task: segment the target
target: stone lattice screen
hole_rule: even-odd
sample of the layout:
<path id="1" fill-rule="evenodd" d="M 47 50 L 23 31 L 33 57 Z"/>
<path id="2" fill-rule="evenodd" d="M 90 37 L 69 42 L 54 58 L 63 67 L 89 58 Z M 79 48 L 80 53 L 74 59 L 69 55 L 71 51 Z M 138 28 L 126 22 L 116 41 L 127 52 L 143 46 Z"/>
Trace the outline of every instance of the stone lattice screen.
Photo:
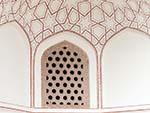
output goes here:
<path id="1" fill-rule="evenodd" d="M 55 45 L 51 47 L 45 51 L 42 57 L 42 105 L 43 107 L 56 108 L 88 108 L 89 106 L 89 84 L 88 80 L 89 72 L 88 66 L 89 68 L 88 58 L 85 52 L 81 49 L 70 43 L 65 41 Z"/>

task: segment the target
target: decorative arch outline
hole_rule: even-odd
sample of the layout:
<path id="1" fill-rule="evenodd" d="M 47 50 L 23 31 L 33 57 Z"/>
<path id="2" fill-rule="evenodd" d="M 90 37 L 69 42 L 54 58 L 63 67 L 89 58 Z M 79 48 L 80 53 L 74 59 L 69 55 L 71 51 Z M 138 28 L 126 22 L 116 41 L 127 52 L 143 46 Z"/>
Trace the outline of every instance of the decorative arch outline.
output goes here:
<path id="1" fill-rule="evenodd" d="M 62 31 L 64 32 L 60 32 L 52 36 L 48 37 L 42 41 L 36 49 L 34 56 L 34 90 L 33 88 L 34 94 L 34 101 L 35 107 L 41 107 L 41 57 L 46 49 L 47 49 L 52 46 L 64 41 L 67 41 L 77 46 L 83 50 L 88 55 L 89 61 L 89 80 L 90 94 L 89 92 L 90 98 L 90 108 L 98 108 L 98 89 L 97 82 L 98 84 L 98 80 L 97 57 L 97 53 L 95 47 L 93 47 L 93 45 L 83 37 L 78 34 L 77 34 L 73 32 L 67 31 Z"/>
<path id="2" fill-rule="evenodd" d="M 135 107 L 135 109 L 138 109 L 138 107 L 146 106 L 150 105 L 150 104 L 138 104 L 134 105 L 120 106 L 108 107 L 104 107 L 103 90 L 104 89 L 103 85 L 105 81 L 104 82 L 103 77 L 104 75 L 102 71 L 103 69 L 102 64 L 102 60 L 105 47 L 107 46 L 108 42 L 110 42 L 112 39 L 117 37 L 118 38 L 123 38 L 120 36 L 118 36 L 118 34 L 123 32 L 125 30 L 133 30 L 133 31 L 141 33 L 139 36 L 143 35 L 144 36 L 148 36 L 146 37 L 140 37 L 143 38 L 148 38 L 150 35 L 147 33 L 141 30 L 134 28 L 130 27 L 126 27 L 122 29 L 116 33 L 109 39 L 108 39 L 104 45 L 103 46 L 100 56 L 100 72 L 101 84 L 100 82 L 101 86 L 101 105 L 102 109 L 114 109 L 114 110 L 118 108 L 118 109 L 123 108 L 127 108 L 127 109 L 131 107 Z M 130 37 L 133 38 L 137 38 L 135 37 Z M 137 35 L 136 32 L 135 35 Z"/>
<path id="3" fill-rule="evenodd" d="M 1 100 L 0 104 L 7 103 L 5 104 L 11 105 L 22 106 L 26 106 L 30 107 L 31 105 L 31 100 L 32 96 L 30 95 L 31 93 L 31 83 L 30 79 L 32 74 L 32 50 L 30 41 L 29 37 L 27 33 L 17 21 L 14 20 L 3 24 L 2 24 L 1 28 L 2 32 L 1 36 L 5 36 L 5 32 L 6 32 L 6 36 L 8 36 L 7 38 L 9 38 L 13 40 L 14 35 L 15 36 L 14 40 L 18 40 L 14 43 L 16 43 L 15 47 L 17 47 L 17 44 L 21 42 L 18 41 L 25 41 L 21 43 L 23 44 L 24 42 L 24 46 L 27 46 L 26 50 L 24 51 L 28 58 L 27 65 L 29 65 L 24 68 L 27 68 L 25 72 L 25 70 L 22 70 L 24 74 L 25 73 L 29 73 L 22 79 L 24 80 L 28 83 L 25 84 L 28 85 L 23 87 L 27 88 L 25 92 L 26 92 L 26 97 L 28 98 L 24 104 L 19 103 L 18 105 L 18 103 L 6 102 L 8 101 L 4 102 L 4 101 L 2 102 Z M 11 41 L 8 40 L 8 43 L 9 41 L 11 46 Z M 20 39 L 15 39 L 16 37 Z M 10 99 L 12 101 L 13 99 L 14 98 Z M 18 102 L 18 100 L 15 101 Z M 3 37 L 4 38 L 5 40 L 5 37 Z M 12 52 L 14 51 L 9 51 Z M 18 61 L 20 60 L 19 58 Z M 6 25 L 6 29 L 5 27 Z M 22 52 L 21 50 L 20 52 Z M 5 60 L 7 60 L 6 58 Z M 14 71 L 16 71 L 15 69 Z M 18 77 L 17 79 L 19 79 Z M 7 90 L 9 90 L 8 88 Z"/>

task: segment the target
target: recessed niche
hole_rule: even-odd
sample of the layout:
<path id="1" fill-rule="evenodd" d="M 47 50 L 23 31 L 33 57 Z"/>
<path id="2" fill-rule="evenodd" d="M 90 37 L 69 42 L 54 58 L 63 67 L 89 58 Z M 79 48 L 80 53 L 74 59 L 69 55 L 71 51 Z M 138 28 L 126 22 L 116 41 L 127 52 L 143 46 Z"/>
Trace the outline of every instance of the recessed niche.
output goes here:
<path id="1" fill-rule="evenodd" d="M 22 29 L 17 23 L 13 22 L 4 25 L 0 27 L 0 53 L 1 51 L 0 58 L 0 101 L 3 102 L 12 104 L 16 105 L 29 106 L 30 104 L 30 46 L 29 41 L 25 33 Z"/>
<path id="2" fill-rule="evenodd" d="M 150 37 L 146 34 L 140 31 L 134 29 L 130 29 L 128 28 L 121 31 L 110 39 L 105 46 L 103 51 L 102 53 L 102 57 L 101 59 L 102 63 L 101 68 L 102 66 L 102 79 L 103 83 L 102 86 L 103 102 L 103 106 L 104 108 L 111 107 L 117 107 L 130 106 L 143 105 L 150 104 L 150 88 L 149 90 L 150 82 Z"/>
<path id="3" fill-rule="evenodd" d="M 59 33 L 53 36 L 49 37 L 42 42 L 37 49 L 35 56 L 35 105 L 36 107 L 51 108 L 56 108 L 56 109 L 60 108 L 64 109 L 71 108 L 73 109 L 76 108 L 80 109 L 85 108 L 97 108 L 98 106 L 97 83 L 97 66 L 96 62 L 97 62 L 96 52 L 94 48 L 87 40 L 80 36 L 74 33 L 68 31 L 64 31 L 66 32 Z"/>

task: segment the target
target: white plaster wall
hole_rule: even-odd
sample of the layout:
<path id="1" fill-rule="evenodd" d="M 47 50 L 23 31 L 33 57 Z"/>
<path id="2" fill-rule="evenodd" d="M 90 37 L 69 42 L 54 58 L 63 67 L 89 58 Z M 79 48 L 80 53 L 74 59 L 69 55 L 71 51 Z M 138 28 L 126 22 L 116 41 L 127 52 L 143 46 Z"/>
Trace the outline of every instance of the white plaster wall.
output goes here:
<path id="1" fill-rule="evenodd" d="M 18 24 L 13 22 L 13 23 L 6 24 L 0 27 L 0 102 L 8 103 L 12 104 L 25 106 L 29 106 L 30 100 L 30 88 L 29 90 L 30 84 L 30 48 L 28 40 L 26 35 L 22 30 Z"/>
<path id="2" fill-rule="evenodd" d="M 2 108 L 0 108 L 0 113 L 27 113 L 29 112 L 25 112 L 13 110 Z"/>
<path id="3" fill-rule="evenodd" d="M 133 29 L 128 28 L 122 31 L 109 40 L 105 47 L 103 52 L 102 63 L 102 70 L 103 90 L 103 103 L 104 107 L 115 107 L 128 106 L 143 105 L 150 104 L 150 52 L 150 37 L 144 33 Z"/>
<path id="4" fill-rule="evenodd" d="M 145 110 L 147 111 L 144 110 L 142 111 L 135 111 L 123 112 L 119 112 L 122 113 L 150 113 L 150 110 Z"/>

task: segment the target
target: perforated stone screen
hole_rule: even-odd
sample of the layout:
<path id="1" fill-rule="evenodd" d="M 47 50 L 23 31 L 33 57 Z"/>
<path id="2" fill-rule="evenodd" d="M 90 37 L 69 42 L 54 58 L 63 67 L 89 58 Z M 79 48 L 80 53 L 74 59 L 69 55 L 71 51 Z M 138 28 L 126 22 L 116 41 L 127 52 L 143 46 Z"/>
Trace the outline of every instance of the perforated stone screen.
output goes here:
<path id="1" fill-rule="evenodd" d="M 42 57 L 42 63 L 41 67 L 42 71 L 42 107 L 55 108 L 88 108 L 89 106 L 89 84 L 88 80 L 89 72 L 89 63 L 88 58 L 86 54 L 83 50 L 76 46 L 66 41 L 65 41 L 51 47 L 45 51 Z"/>

